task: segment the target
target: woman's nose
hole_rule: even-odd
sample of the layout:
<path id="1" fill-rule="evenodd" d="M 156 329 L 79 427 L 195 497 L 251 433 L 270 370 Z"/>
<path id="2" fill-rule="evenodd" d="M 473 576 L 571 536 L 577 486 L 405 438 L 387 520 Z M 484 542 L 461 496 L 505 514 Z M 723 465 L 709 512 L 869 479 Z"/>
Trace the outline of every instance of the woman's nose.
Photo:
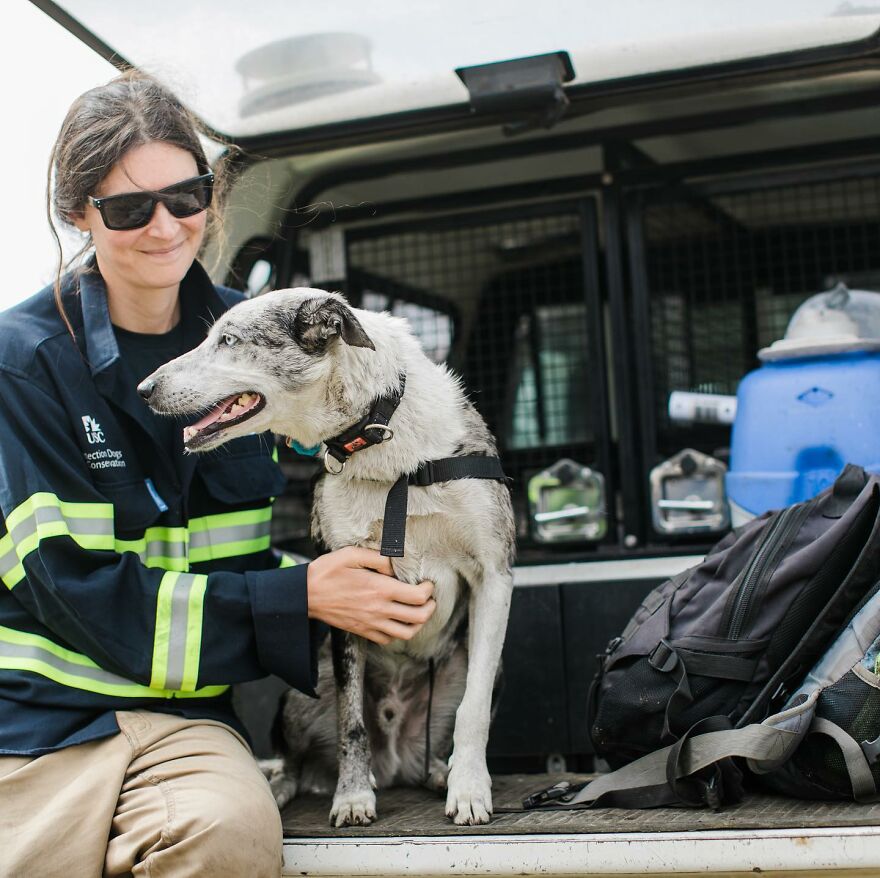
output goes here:
<path id="1" fill-rule="evenodd" d="M 176 229 L 177 221 L 167 209 L 163 203 L 160 202 L 156 204 L 153 216 L 149 224 L 149 231 L 161 237 L 172 237 Z"/>

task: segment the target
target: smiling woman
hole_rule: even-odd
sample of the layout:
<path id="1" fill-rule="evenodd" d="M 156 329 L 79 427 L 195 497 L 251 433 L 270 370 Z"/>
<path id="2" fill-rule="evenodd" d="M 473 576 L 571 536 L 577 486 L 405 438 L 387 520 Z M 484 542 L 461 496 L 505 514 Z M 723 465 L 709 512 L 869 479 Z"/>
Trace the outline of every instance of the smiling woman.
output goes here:
<path id="1" fill-rule="evenodd" d="M 148 142 L 130 149 L 99 185 L 100 198 L 93 197 L 74 221 L 77 228 L 90 236 L 95 249 L 97 266 L 108 290 L 108 303 L 113 324 L 128 330 L 150 333 L 168 332 L 179 320 L 179 283 L 195 260 L 205 235 L 207 203 L 190 215 L 179 216 L 172 213 L 163 201 L 154 201 L 153 213 L 144 216 L 141 224 L 123 230 L 108 228 L 104 214 L 98 205 L 107 205 L 114 199 L 126 198 L 132 188 L 148 192 L 161 190 L 194 176 L 199 169 L 197 160 L 192 153 L 170 143 Z"/>
<path id="2" fill-rule="evenodd" d="M 433 611 L 429 585 L 404 587 L 393 578 L 389 561 L 367 550 L 343 549 L 296 567 L 269 546 L 272 501 L 285 487 L 269 436 L 242 436 L 221 458 L 187 453 L 214 423 L 238 423 L 262 405 L 262 397 L 236 393 L 191 427 L 186 450 L 181 420 L 152 413 L 135 390 L 139 382 L 165 362 L 200 345 L 211 323 L 242 296 L 212 282 L 196 258 L 217 211 L 212 199 L 214 178 L 189 115 L 173 94 L 149 77 L 130 72 L 82 95 L 70 108 L 53 151 L 54 218 L 86 235 L 75 268 L 45 289 L 0 317 L 0 589 L 0 829 L 4 874 L 205 875 L 221 860 L 225 875 L 278 876 L 281 862 L 281 827 L 275 801 L 252 756 L 231 703 L 230 685 L 274 673 L 305 693 L 314 692 L 320 620 L 382 642 L 415 635 Z M 70 824 L 79 829 L 61 845 L 50 831 Z M 74 820 L 78 811 L 89 812 L 87 824 Z"/>

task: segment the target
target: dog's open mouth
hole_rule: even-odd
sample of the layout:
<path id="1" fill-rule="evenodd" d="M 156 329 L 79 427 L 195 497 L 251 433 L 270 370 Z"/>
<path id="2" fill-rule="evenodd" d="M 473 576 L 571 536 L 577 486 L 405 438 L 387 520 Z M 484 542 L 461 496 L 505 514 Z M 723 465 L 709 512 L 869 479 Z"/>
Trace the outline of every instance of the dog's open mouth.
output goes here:
<path id="1" fill-rule="evenodd" d="M 211 437 L 223 430 L 247 420 L 257 414 L 265 405 L 265 399 L 258 393 L 251 391 L 231 396 L 221 401 L 206 415 L 194 424 L 183 429 L 184 446 L 191 451 L 207 443 Z"/>

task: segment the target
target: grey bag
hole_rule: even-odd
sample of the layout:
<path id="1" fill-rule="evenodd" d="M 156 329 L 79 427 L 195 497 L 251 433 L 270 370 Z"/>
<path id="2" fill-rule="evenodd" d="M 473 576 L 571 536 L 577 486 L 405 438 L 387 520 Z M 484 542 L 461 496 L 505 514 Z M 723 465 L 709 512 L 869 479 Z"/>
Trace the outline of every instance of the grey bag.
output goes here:
<path id="1" fill-rule="evenodd" d="M 880 798 L 880 678 L 880 593 L 874 593 L 791 697 L 783 712 L 766 720 L 764 724 L 788 724 L 785 715 L 798 715 L 797 732 L 801 738 L 792 756 L 764 778 L 764 784 L 777 791 L 802 798 L 841 799 L 871 802 Z M 754 771 L 765 775 L 767 764 L 758 763 L 748 766 Z"/>

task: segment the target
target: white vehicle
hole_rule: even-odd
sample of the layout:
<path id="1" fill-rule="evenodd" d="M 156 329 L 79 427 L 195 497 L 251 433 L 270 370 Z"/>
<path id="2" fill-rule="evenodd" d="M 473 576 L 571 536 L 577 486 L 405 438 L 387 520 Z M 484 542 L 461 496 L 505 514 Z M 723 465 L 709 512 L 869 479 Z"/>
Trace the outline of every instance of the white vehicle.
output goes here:
<path id="1" fill-rule="evenodd" d="M 174 88 L 210 129 L 242 150 L 227 217 L 228 245 L 213 276 L 253 294 L 300 284 L 341 290 L 358 306 L 408 316 L 430 356 L 457 369 L 500 443 L 505 469 L 513 477 L 519 541 L 515 596 L 504 658 L 506 682 L 489 745 L 498 806 L 547 785 L 546 773 L 593 771 L 585 699 L 596 659 L 650 588 L 698 560 L 729 526 L 721 476 L 731 425 L 671 420 L 666 403 L 674 391 L 729 397 L 803 300 L 840 282 L 857 289 L 880 290 L 880 6 L 857 0 L 534 2 L 503 0 L 424 2 L 121 2 L 32 0 L 107 59 L 147 70 Z M 489 826 L 458 831 L 421 791 L 401 791 L 369 829 L 339 832 L 326 825 L 326 803 L 294 802 L 286 812 L 285 875 L 880 874 L 880 810 L 875 806 L 800 802 L 757 796 L 720 813 L 683 810 L 497 814 Z M 278 504 L 276 544 L 307 554 L 308 460 L 282 457 L 294 486 Z M 242 694 L 242 711 L 264 756 L 278 688 L 267 682 Z M 657 495 L 658 478 L 681 477 L 681 451 L 705 457 L 704 494 Z M 562 465 L 569 494 L 551 494 Z"/>

